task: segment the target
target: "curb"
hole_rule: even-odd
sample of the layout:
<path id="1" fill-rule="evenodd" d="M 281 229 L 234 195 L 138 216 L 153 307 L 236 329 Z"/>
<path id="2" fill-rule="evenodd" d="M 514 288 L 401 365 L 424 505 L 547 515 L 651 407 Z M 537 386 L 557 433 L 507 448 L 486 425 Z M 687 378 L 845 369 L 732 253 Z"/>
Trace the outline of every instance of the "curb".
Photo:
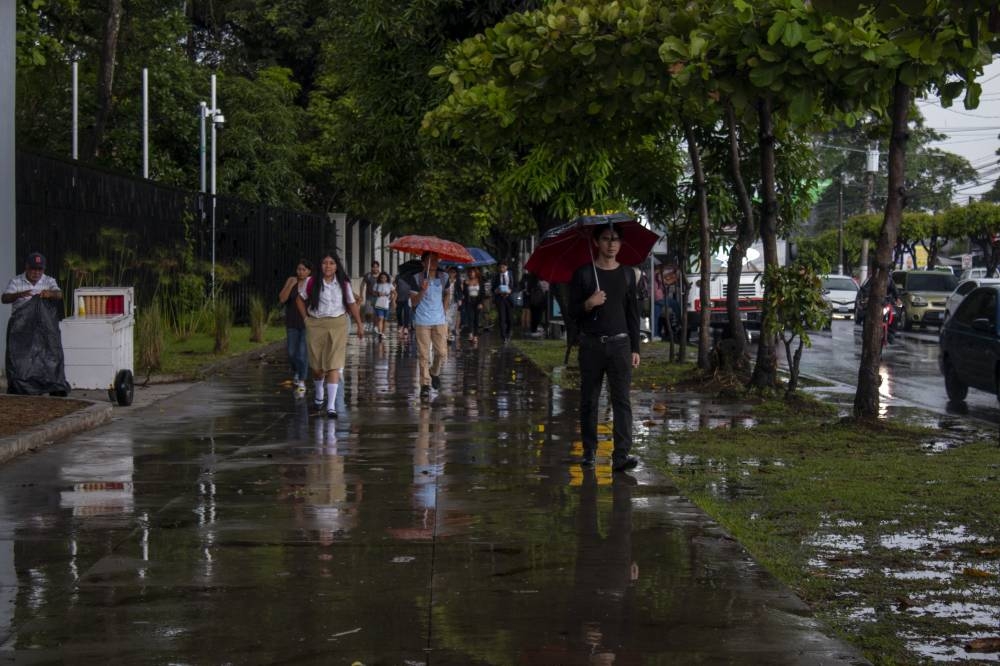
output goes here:
<path id="1" fill-rule="evenodd" d="M 40 450 L 70 435 L 99 426 L 111 420 L 112 416 L 112 405 L 108 404 L 92 403 L 91 405 L 52 421 L 32 428 L 21 434 L 0 439 L 0 465 L 27 452 Z"/>

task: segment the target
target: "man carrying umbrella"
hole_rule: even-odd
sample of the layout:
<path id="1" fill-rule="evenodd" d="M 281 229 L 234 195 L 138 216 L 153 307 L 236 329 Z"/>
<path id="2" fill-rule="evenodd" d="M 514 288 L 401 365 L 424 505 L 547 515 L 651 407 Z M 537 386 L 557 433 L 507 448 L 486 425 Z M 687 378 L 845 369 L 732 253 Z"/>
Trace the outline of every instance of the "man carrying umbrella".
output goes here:
<path id="1" fill-rule="evenodd" d="M 593 225 L 590 241 L 596 254 L 593 263 L 586 263 L 578 268 L 570 279 L 569 313 L 578 322 L 580 331 L 579 360 L 581 383 L 580 423 L 583 448 L 582 466 L 594 466 L 597 441 L 598 403 L 603 381 L 606 374 L 613 413 L 613 440 L 612 469 L 617 473 L 635 467 L 639 461 L 630 454 L 632 443 L 632 414 L 630 392 L 632 369 L 640 366 L 639 317 L 635 275 L 632 268 L 619 264 L 617 258 L 622 242 L 623 226 L 618 224 Z"/>
<path id="2" fill-rule="evenodd" d="M 448 275 L 438 267 L 439 254 L 432 252 L 424 252 L 421 257 L 424 269 L 413 277 L 417 284 L 411 286 L 410 300 L 413 307 L 412 323 L 415 331 L 418 353 L 418 362 L 421 386 L 420 395 L 423 400 L 430 397 L 431 386 L 436 391 L 440 389 L 440 371 L 447 359 L 448 349 L 446 314 L 449 302 Z"/>

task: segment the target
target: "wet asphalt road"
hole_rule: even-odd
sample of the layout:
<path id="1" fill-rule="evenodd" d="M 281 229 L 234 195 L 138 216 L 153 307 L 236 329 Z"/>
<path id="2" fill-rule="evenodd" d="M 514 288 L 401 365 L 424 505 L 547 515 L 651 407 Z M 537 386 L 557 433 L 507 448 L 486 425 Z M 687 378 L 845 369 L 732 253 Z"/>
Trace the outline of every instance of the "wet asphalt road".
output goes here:
<path id="1" fill-rule="evenodd" d="M 381 344 L 351 341 L 346 372 L 346 410 L 336 422 L 315 416 L 283 386 L 285 367 L 251 366 L 203 383 L 147 409 L 117 412 L 115 422 L 0 468 L 0 658 L 18 663 L 183 664 L 796 664 L 863 663 L 849 647 L 828 637 L 798 600 L 778 584 L 668 482 L 640 466 L 634 475 L 611 475 L 605 445 L 596 472 L 583 473 L 577 464 L 575 397 L 551 388 L 512 348 L 482 346 L 458 351 L 443 372 L 443 390 L 425 405 L 417 397 L 416 358 L 394 340 Z M 637 405 L 636 421 L 655 418 L 647 400 Z"/>
<path id="2" fill-rule="evenodd" d="M 970 388 L 967 399 L 961 404 L 949 403 L 938 365 L 938 329 L 933 327 L 897 334 L 895 341 L 884 350 L 880 373 L 883 379 L 880 395 L 881 406 L 888 413 L 901 410 L 918 410 L 922 413 L 929 412 L 943 418 L 945 423 L 973 422 L 980 426 L 991 426 L 995 429 L 1000 423 L 1000 406 L 995 395 Z M 835 391 L 844 394 L 848 405 L 852 403 L 857 384 L 861 347 L 860 326 L 855 326 L 853 321 L 838 319 L 833 321 L 831 331 L 811 333 L 813 348 L 803 350 L 800 372 L 836 383 Z M 780 362 L 784 365 L 784 352 L 780 349 Z"/>

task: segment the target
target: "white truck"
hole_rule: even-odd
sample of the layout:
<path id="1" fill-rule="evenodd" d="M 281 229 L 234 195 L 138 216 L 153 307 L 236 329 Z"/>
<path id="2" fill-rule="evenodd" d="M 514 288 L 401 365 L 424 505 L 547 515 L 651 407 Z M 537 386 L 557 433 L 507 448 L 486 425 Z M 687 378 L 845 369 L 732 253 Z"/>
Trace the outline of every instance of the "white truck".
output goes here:
<path id="1" fill-rule="evenodd" d="M 739 310 L 741 319 L 748 330 L 760 330 L 764 297 L 763 273 L 764 267 L 762 244 L 758 241 L 748 249 L 742 269 L 739 287 Z M 724 328 L 729 322 L 726 304 L 729 288 L 727 270 L 730 247 L 726 246 L 718 251 L 712 258 L 709 288 L 710 294 L 710 327 L 715 328 Z M 700 266 L 696 259 L 693 263 L 692 273 L 687 275 L 689 286 L 687 302 L 688 329 L 690 334 L 699 327 L 702 307 L 700 285 L 701 281 Z M 779 240 L 778 244 L 779 264 L 784 265 L 787 250 L 785 241 Z"/>

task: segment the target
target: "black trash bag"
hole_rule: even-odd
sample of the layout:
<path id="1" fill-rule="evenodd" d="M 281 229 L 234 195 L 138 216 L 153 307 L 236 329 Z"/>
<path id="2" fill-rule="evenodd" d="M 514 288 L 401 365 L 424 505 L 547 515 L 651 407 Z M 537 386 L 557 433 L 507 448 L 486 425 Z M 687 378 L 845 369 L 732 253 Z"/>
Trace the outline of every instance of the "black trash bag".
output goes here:
<path id="1" fill-rule="evenodd" d="M 6 369 L 9 394 L 40 395 L 46 394 L 67 395 L 70 389 L 64 370 L 64 357 L 59 324 L 60 301 L 45 300 L 36 296 L 15 310 L 11 315 L 7 328 Z"/>

